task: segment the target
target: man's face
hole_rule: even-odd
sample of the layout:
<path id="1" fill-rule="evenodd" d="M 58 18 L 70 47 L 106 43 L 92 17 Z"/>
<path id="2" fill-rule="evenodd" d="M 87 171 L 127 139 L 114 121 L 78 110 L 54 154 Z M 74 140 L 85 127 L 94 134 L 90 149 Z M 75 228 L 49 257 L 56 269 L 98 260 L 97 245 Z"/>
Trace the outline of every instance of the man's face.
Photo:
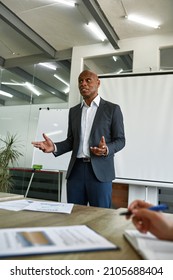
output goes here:
<path id="1" fill-rule="evenodd" d="M 89 71 L 83 71 L 80 75 L 78 80 L 78 84 L 80 93 L 86 101 L 89 100 L 91 101 L 97 96 L 98 92 L 98 88 L 100 84 L 100 82 L 96 74 L 93 73 Z"/>

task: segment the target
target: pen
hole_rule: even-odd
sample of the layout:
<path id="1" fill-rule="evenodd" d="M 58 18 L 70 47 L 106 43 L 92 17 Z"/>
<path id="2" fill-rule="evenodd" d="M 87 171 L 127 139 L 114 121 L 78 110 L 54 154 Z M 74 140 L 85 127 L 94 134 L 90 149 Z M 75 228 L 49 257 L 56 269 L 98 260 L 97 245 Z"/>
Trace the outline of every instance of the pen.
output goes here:
<path id="1" fill-rule="evenodd" d="M 146 209 L 153 211 L 163 211 L 169 208 L 168 207 L 166 204 L 158 204 L 160 205 L 152 206 Z M 131 215 L 132 215 L 132 212 L 131 211 L 128 211 L 120 213 L 120 215 L 128 215 L 126 216 Z"/>

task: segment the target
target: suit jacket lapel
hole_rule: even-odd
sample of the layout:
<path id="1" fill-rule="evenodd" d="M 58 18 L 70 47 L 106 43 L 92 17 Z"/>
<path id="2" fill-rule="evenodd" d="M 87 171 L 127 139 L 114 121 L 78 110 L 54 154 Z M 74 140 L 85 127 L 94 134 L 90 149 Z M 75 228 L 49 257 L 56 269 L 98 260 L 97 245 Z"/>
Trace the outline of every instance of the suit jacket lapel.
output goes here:
<path id="1" fill-rule="evenodd" d="M 82 109 L 81 104 L 79 108 L 77 111 L 77 116 L 76 120 L 77 118 L 76 126 L 78 137 L 80 137 L 81 129 L 81 123 Z"/>
<path id="2" fill-rule="evenodd" d="M 104 109 L 104 104 L 105 102 L 101 97 L 100 102 L 98 109 L 97 109 L 95 117 L 93 123 L 90 136 L 92 136 L 92 134 L 95 130 L 97 127 L 103 111 Z"/>

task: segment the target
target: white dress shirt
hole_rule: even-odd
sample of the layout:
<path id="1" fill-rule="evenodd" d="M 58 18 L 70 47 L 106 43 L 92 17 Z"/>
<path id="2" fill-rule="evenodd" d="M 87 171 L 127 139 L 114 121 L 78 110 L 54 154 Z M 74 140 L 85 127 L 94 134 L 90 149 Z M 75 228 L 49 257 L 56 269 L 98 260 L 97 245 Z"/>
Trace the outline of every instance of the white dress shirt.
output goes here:
<path id="1" fill-rule="evenodd" d="M 79 158 L 86 157 L 90 157 L 89 136 L 90 137 L 91 130 L 96 112 L 100 102 L 100 97 L 98 94 L 92 102 L 91 102 L 90 106 L 87 105 L 83 99 L 83 101 L 81 105 L 82 107 L 81 127 L 80 142 L 79 148 L 77 156 Z"/>

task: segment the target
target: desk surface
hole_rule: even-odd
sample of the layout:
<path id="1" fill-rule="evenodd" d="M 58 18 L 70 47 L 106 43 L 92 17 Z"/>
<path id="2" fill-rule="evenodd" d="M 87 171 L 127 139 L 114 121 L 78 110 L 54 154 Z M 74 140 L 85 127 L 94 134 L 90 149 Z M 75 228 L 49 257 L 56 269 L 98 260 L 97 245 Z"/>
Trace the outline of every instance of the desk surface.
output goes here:
<path id="1" fill-rule="evenodd" d="M 141 259 L 140 257 L 124 238 L 123 235 L 124 230 L 129 228 L 133 228 L 132 223 L 119 214 L 122 209 L 118 209 L 118 210 L 84 206 L 75 205 L 73 209 L 71 214 L 67 214 L 51 213 L 40 212 L 22 211 L 18 212 L 3 210 L 0 209 L 0 228 L 25 227 L 37 227 L 77 225 L 85 224 L 91 228 L 96 231 L 109 240 L 120 247 L 120 250 L 116 251 L 103 251 L 72 253 L 59 254 L 41 255 L 38 256 L 36 255 L 31 256 L 10 258 L 11 259 L 26 259 L 49 260 L 47 259 L 58 260 L 85 260 L 83 259 L 90 260 L 137 260 Z"/>

